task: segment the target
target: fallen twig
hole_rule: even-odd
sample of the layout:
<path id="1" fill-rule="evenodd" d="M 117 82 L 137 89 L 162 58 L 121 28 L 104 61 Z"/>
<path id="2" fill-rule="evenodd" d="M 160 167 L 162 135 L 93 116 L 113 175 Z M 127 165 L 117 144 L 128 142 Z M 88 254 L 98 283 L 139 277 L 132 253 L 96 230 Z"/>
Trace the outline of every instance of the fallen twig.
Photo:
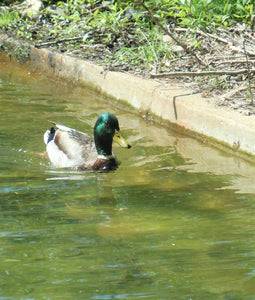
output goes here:
<path id="1" fill-rule="evenodd" d="M 216 62 L 215 61 L 214 65 L 218 65 L 216 66 L 223 64 L 246 64 L 247 62 L 248 61 L 241 59 L 243 60 L 228 60 Z M 250 65 L 251 63 L 255 63 L 255 60 L 249 60 Z"/>
<path id="2" fill-rule="evenodd" d="M 188 29 L 184 28 L 175 28 L 173 29 L 177 32 L 186 32 L 190 30 L 194 33 L 200 34 L 201 36 L 209 38 L 216 40 L 225 44 L 229 44 L 229 40 L 228 42 L 227 40 L 217 36 L 207 33 L 204 32 L 200 30 L 193 30 L 189 28 Z"/>
<path id="3" fill-rule="evenodd" d="M 254 103 L 253 99 L 253 95 L 251 87 L 251 73 L 248 57 L 246 50 L 245 39 L 243 42 L 243 47 L 246 59 L 247 64 L 247 68 L 248 72 L 247 71 L 248 79 L 248 83 L 250 95 L 251 101 L 251 105 L 255 104 Z"/>
<path id="4" fill-rule="evenodd" d="M 247 90 L 247 85 L 243 86 L 242 86 L 228 92 L 221 97 L 225 100 L 228 100 L 235 95 L 240 92 Z"/>
<path id="5" fill-rule="evenodd" d="M 39 44 L 35 44 L 36 49 L 37 48 L 41 48 L 42 47 L 54 45 L 65 42 L 76 41 L 80 41 L 84 39 L 84 36 L 78 36 L 80 37 L 67 38 L 63 38 L 63 39 L 50 42 L 46 42 Z"/>
<path id="6" fill-rule="evenodd" d="M 205 37 L 208 37 L 217 41 L 221 42 L 225 44 L 229 44 L 230 42 L 225 39 L 222 38 L 218 36 L 216 36 L 212 34 L 203 32 L 204 31 L 198 30 L 196 32 L 201 35 Z"/>
<path id="7" fill-rule="evenodd" d="M 212 34 L 203 32 L 204 31 L 198 30 L 196 31 L 192 30 L 192 32 L 195 32 L 205 37 L 210 38 L 223 43 L 227 45 L 228 45 L 229 49 L 236 52 L 240 53 L 244 53 L 244 49 L 231 45 L 232 42 L 218 36 L 216 36 Z M 250 56 L 255 56 L 255 52 L 251 50 L 246 49 L 246 53 Z M 180 28 L 176 28 L 175 31 L 180 32 L 185 32 L 191 29 Z M 248 35 L 249 37 L 251 36 L 249 35 Z M 254 37 L 253 40 L 255 40 Z"/>
<path id="8" fill-rule="evenodd" d="M 142 6 L 144 7 L 151 17 L 155 23 L 156 24 L 169 36 L 179 45 L 189 54 L 196 58 L 200 65 L 206 66 L 206 63 L 201 60 L 196 54 L 194 51 L 190 50 L 186 44 L 176 37 L 170 32 L 162 25 L 160 23 L 154 16 L 152 13 L 142 1 L 138 0 L 138 3 Z"/>
<path id="9" fill-rule="evenodd" d="M 187 76 L 194 77 L 199 76 L 218 75 L 231 75 L 233 76 L 241 74 L 247 74 L 249 71 L 246 69 L 239 69 L 241 70 L 236 70 L 218 71 L 208 71 L 186 72 L 173 72 L 158 74 L 151 74 L 151 78 L 159 78 L 176 77 Z M 251 69 L 250 72 L 251 74 L 255 74 L 255 69 Z"/>
<path id="10" fill-rule="evenodd" d="M 246 32 L 244 32 L 244 35 L 250 39 L 251 40 L 255 42 L 255 37 L 250 34 Z"/>
<path id="11" fill-rule="evenodd" d="M 255 56 L 255 52 L 251 50 L 246 49 L 246 51 L 243 51 L 245 50 L 234 46 L 229 46 L 229 49 L 233 51 L 241 53 L 245 53 L 250 56 Z"/>

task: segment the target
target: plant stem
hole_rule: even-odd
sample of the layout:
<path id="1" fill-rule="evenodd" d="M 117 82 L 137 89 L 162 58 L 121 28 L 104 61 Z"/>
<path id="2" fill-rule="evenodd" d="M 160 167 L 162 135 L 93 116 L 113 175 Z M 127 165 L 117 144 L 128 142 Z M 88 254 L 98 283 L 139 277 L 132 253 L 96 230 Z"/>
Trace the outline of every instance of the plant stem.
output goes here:
<path id="1" fill-rule="evenodd" d="M 251 86 L 251 73 L 248 57 L 246 50 L 245 43 L 245 39 L 243 42 L 243 47 L 246 59 L 247 67 L 247 71 L 248 71 L 247 73 L 248 79 L 249 93 L 250 91 L 251 103 L 249 104 L 254 105 L 254 99 Z"/>

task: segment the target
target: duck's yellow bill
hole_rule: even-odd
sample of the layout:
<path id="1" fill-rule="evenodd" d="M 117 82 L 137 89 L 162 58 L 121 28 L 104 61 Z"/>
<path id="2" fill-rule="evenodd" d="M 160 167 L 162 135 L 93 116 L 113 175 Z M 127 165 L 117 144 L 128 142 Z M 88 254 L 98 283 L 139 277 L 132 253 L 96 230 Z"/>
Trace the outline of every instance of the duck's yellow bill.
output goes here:
<path id="1" fill-rule="evenodd" d="M 128 144 L 126 140 L 125 140 L 120 132 L 120 131 L 115 130 L 115 134 L 113 138 L 113 140 L 117 143 L 122 147 L 127 148 L 131 148 L 131 145 Z"/>

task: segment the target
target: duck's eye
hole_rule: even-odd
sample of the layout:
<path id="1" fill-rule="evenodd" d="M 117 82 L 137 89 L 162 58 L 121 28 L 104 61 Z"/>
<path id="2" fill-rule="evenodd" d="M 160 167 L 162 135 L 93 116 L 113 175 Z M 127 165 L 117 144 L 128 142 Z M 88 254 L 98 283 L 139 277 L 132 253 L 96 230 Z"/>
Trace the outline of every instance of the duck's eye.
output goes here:
<path id="1" fill-rule="evenodd" d="M 104 126 L 108 128 L 110 126 L 108 122 L 103 123 L 106 125 Z"/>

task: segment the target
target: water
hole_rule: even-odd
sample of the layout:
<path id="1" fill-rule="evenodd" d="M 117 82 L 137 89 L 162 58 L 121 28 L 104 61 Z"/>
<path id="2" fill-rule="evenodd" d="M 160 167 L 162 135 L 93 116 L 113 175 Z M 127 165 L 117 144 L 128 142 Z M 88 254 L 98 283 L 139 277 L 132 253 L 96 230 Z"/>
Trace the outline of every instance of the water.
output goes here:
<path id="1" fill-rule="evenodd" d="M 91 92 L 33 77 L 25 68 L 18 70 L 2 60 L 0 70 L 1 157 L 0 164 L 1 175 L 0 188 L 0 299 L 255 299 L 255 246 L 254 242 L 255 224 L 255 168 L 250 164 L 191 139 L 145 121 L 131 112 L 127 112 L 105 99 L 100 98 Z M 37 154 L 44 152 L 43 133 L 49 127 L 48 120 L 59 121 L 67 125 L 91 133 L 98 114 L 110 111 L 117 115 L 124 135 L 133 146 L 129 151 L 114 145 L 114 151 L 123 164 L 115 171 L 110 173 L 82 172 L 54 169 L 46 158 Z"/>

